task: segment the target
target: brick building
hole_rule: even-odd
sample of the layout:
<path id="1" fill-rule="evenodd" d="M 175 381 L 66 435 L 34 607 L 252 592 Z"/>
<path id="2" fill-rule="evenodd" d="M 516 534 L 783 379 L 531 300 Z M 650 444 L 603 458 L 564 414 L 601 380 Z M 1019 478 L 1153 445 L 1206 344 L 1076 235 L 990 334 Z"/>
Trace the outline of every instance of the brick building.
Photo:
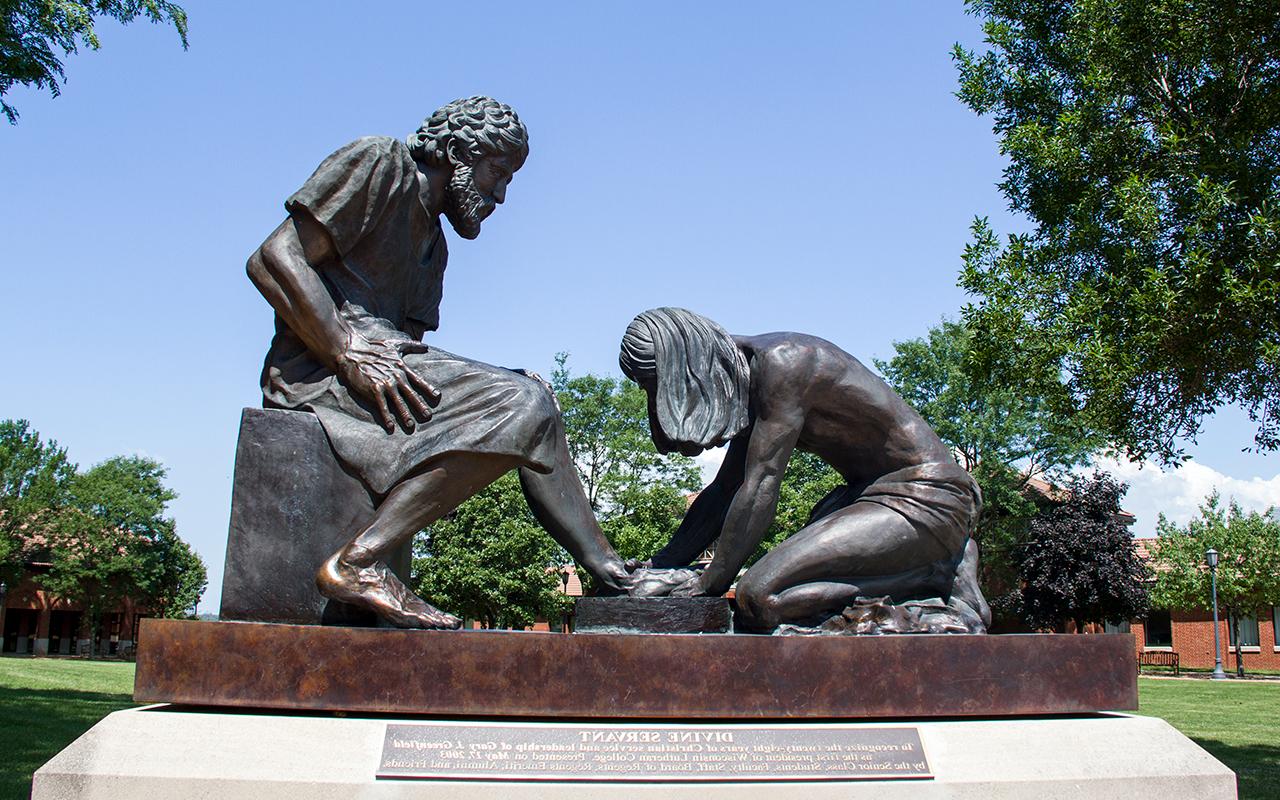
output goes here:
<path id="1" fill-rule="evenodd" d="M 1134 635 L 1137 652 L 1177 652 L 1181 667 L 1213 669 L 1215 660 L 1212 614 L 1210 610 L 1179 610 L 1159 609 L 1152 611 L 1147 620 L 1134 620 L 1126 625 L 1106 627 L 1109 632 L 1129 631 Z M 1280 670 L 1280 607 L 1273 607 L 1257 617 L 1248 618 L 1241 623 L 1241 648 L 1246 672 L 1252 669 Z M 1225 670 L 1231 671 L 1236 663 L 1227 621 L 1220 611 L 1219 633 Z M 1136 539 L 1138 553 L 1144 559 L 1149 558 L 1148 545 L 1153 539 Z"/>
<path id="2" fill-rule="evenodd" d="M 42 568 L 47 569 L 47 565 L 34 562 L 16 586 L 6 587 L 0 602 L 0 628 L 3 632 L 1 651 L 6 654 L 51 655 L 67 655 L 88 654 L 95 643 L 97 655 L 124 656 L 131 654 L 139 623 L 145 609 L 128 598 L 102 615 L 96 632 L 90 630 L 82 607 L 54 595 L 39 587 L 36 578 Z"/>

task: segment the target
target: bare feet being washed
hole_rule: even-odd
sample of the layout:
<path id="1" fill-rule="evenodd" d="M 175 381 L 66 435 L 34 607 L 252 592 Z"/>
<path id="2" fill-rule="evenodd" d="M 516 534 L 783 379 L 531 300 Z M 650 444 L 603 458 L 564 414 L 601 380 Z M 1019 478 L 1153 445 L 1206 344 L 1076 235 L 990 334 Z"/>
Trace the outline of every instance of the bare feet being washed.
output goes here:
<path id="1" fill-rule="evenodd" d="M 461 620 L 432 606 L 413 594 L 385 564 L 379 562 L 367 567 L 357 567 L 340 560 L 340 554 L 335 554 L 321 567 L 316 576 L 317 589 L 326 597 L 358 606 L 372 611 L 380 617 L 400 627 L 432 629 L 452 629 L 460 627 Z"/>
<path id="2" fill-rule="evenodd" d="M 669 596 L 675 588 L 681 586 L 698 577 L 700 570 L 688 568 L 666 568 L 640 567 L 631 574 L 632 582 L 630 589 L 630 595 L 638 597 L 652 597 Z"/>

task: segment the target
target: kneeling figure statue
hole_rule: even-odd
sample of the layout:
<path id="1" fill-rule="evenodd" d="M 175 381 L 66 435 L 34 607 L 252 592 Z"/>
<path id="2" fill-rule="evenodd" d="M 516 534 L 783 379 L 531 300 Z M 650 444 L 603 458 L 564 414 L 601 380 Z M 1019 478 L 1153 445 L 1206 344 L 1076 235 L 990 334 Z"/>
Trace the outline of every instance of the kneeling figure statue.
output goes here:
<path id="1" fill-rule="evenodd" d="M 787 332 L 748 336 L 732 336 L 714 322 L 684 309 L 658 308 L 637 316 L 625 333 L 619 361 L 624 373 L 647 391 L 652 439 L 660 452 L 693 456 L 728 442 L 728 452 L 714 481 L 698 496 L 668 544 L 633 575 L 632 595 L 720 596 L 736 581 L 737 627 L 750 631 L 789 633 L 985 632 L 991 614 L 976 582 L 977 546 L 971 539 L 982 501 L 977 485 L 927 423 L 883 381 L 852 356 L 819 337 Z M 818 455 L 846 480 L 814 506 L 807 524 L 738 576 L 774 519 L 782 476 L 796 448 Z M 700 573 L 686 567 L 715 541 L 714 557 Z"/>

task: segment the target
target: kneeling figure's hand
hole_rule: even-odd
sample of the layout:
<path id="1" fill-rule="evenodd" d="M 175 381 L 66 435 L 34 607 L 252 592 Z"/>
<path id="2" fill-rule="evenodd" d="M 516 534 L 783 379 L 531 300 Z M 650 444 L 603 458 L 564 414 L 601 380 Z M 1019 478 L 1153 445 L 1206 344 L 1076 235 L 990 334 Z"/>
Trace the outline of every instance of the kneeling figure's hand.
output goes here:
<path id="1" fill-rule="evenodd" d="M 710 594 L 704 585 L 701 572 L 695 575 L 677 586 L 673 587 L 670 593 L 670 597 L 694 597 L 707 596 Z"/>

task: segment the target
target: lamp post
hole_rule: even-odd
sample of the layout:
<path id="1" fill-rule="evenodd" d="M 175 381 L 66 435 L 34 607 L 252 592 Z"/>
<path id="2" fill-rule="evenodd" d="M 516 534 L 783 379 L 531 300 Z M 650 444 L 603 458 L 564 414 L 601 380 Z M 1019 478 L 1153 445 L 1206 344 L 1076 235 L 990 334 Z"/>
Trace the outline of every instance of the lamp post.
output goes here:
<path id="1" fill-rule="evenodd" d="M 1217 680 L 1223 680 L 1227 678 L 1222 666 L 1219 626 L 1218 608 L 1216 586 L 1216 568 L 1218 564 L 1219 555 L 1217 551 L 1211 548 L 1205 552 L 1206 562 L 1211 572 L 1213 620 L 1215 651 L 1215 667 L 1210 679 Z"/>
<path id="2" fill-rule="evenodd" d="M 562 583 L 562 593 L 567 599 L 568 595 L 567 589 L 570 576 L 570 569 L 568 565 L 563 565 L 558 573 Z M 567 610 L 562 610 L 562 633 L 569 633 L 569 620 L 570 612 Z"/>

